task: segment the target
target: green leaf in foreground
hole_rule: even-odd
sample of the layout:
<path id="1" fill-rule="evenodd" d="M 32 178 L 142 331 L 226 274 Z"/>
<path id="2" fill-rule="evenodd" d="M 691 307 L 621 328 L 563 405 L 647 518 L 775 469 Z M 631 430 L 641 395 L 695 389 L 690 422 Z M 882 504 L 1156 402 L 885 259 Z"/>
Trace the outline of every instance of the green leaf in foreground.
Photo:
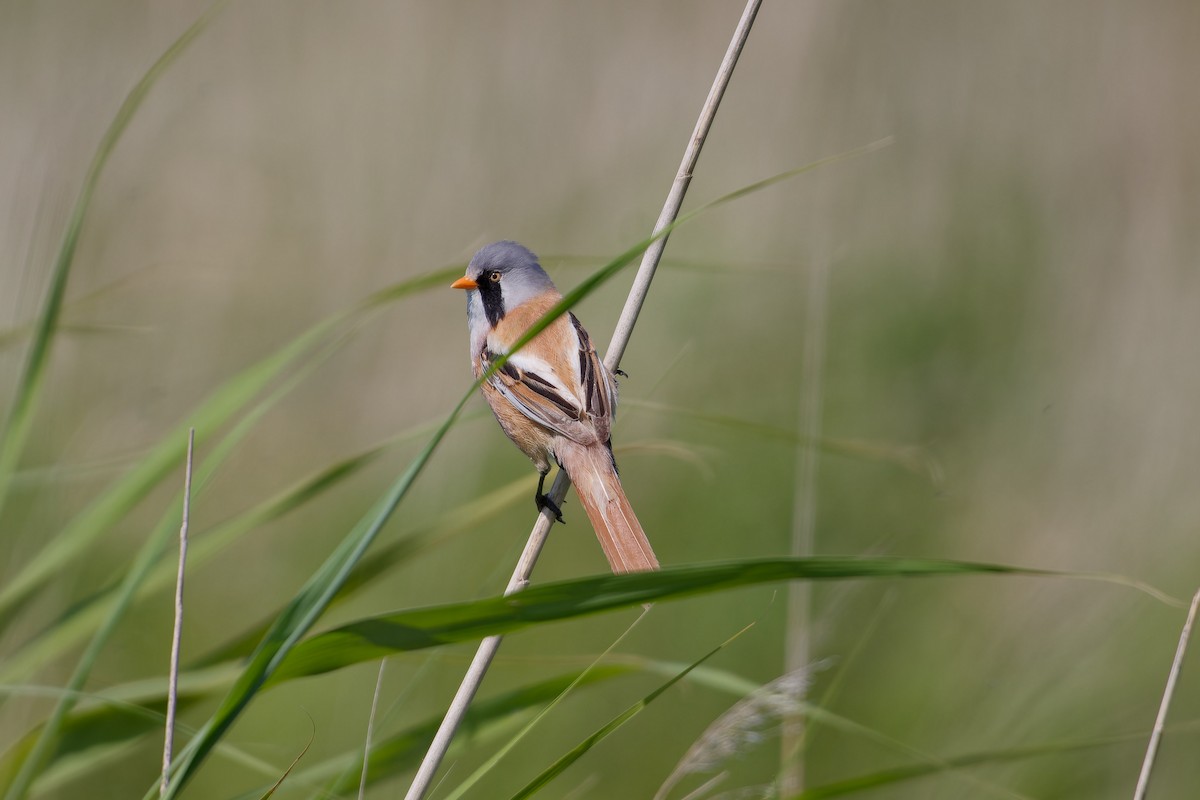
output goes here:
<path id="1" fill-rule="evenodd" d="M 668 568 L 657 572 L 598 576 L 533 587 L 511 596 L 406 611 L 364 619 L 324 633 L 297 645 L 275 674 L 274 681 L 322 673 L 397 652 L 410 651 L 509 633 L 538 623 L 563 620 L 641 604 L 785 580 L 817 580 L 979 574 L 1041 575 L 1064 574 L 1009 566 L 952 561 L 878 557 L 825 557 L 756 559 Z"/>

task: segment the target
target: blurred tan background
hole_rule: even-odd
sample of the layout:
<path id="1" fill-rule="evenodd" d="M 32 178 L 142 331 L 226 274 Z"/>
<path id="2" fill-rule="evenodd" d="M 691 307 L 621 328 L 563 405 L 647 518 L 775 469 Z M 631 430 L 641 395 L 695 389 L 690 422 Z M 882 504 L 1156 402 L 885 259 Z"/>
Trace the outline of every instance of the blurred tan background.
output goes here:
<path id="1" fill-rule="evenodd" d="M 892 135 L 894 146 L 820 170 L 714 211 L 675 233 L 624 362 L 624 409 L 615 436 L 627 490 L 665 564 L 787 554 L 793 525 L 797 454 L 792 441 L 642 405 L 652 403 L 796 430 L 813 265 L 827 265 L 820 432 L 935 461 L 940 480 L 880 458 L 820 457 L 816 478 L 816 552 L 939 557 L 1128 575 L 1184 598 L 1200 583 L 1200 101 L 1200 6 L 1194 2 L 788 2 L 766 2 L 701 159 L 687 207 L 773 174 Z M 513 237 L 534 249 L 563 289 L 649 232 L 740 9 L 737 4 L 294 2 L 233 2 L 156 85 L 108 164 L 84 227 L 47 389 L 0 547 L 0 580 L 219 384 L 317 322 L 384 286 L 465 260 L 484 242 Z M 1126 587 L 1058 579 L 959 578 L 817 586 L 813 655 L 833 662 L 817 676 L 811 699 L 921 751 L 939 755 L 1148 730 L 1183 615 Z M 0 325 L 16 328 L 35 317 L 67 216 L 97 142 L 129 88 L 206 5 L 194 2 L 8 2 L 0 5 Z M 210 526 L 332 462 L 446 414 L 469 384 L 463 297 L 446 289 L 395 304 L 265 418 L 193 508 L 194 520 Z M 419 437 L 310 507 L 252 535 L 191 578 L 185 655 L 204 653 L 287 599 L 422 444 Z M 524 497 L 484 525 L 440 540 L 328 620 L 498 593 L 534 516 Z M 621 649 L 686 663 L 752 620 L 759 624 L 716 663 L 760 683 L 780 675 L 785 621 L 782 586 L 661 605 Z M 684 684 L 552 785 L 545 797 L 648 797 L 730 697 Z M 348 748 L 365 724 L 375 670 L 369 665 L 262 697 L 233 734 L 238 745 L 285 767 L 316 725 L 312 759 Z M 870 797 L 1129 797 L 1143 748 L 1136 743 L 992 767 L 874 792 Z M 384 535 L 389 542 L 436 523 L 454 506 L 534 472 L 486 415 L 458 425 Z M 477 797 L 506 797 L 573 742 L 656 684 L 646 677 L 573 698 Z M 486 693 L 602 651 L 632 618 L 628 613 L 539 629 L 507 641 Z M 471 651 L 455 648 L 394 660 L 384 688 L 385 729 L 400 728 L 444 708 Z M 34 607 L 48 621 L 124 566 L 177 488 L 168 485 Z M 95 687 L 164 671 L 169 617 L 166 597 L 126 626 L 92 681 Z M 817 729 L 806 762 L 813 785 L 893 765 L 904 759 L 862 738 Z M 605 564 L 573 498 L 535 576 L 540 582 L 600 572 Z M 1194 733 L 1168 736 L 1155 782 L 1163 797 L 1182 797 L 1199 782 Z M 626 272 L 577 310 L 599 345 L 607 342 L 633 272 Z M 143 791 L 155 772 L 152 745 L 110 771 L 111 798 Z M 262 779 L 216 760 L 191 795 L 223 798 Z M 778 749 L 768 745 L 738 762 L 728 788 L 770 781 Z M 1171 721 L 1196 719 L 1200 675 L 1186 670 Z M 25 341 L 0 351 L 0 376 L 14 386 Z M 4 747 L 31 721 L 0 717 Z M 487 754 L 473 751 L 452 773 L 461 778 Z M 30 469 L 71 467 L 48 483 Z M 71 661 L 39 681 L 62 682 Z"/>

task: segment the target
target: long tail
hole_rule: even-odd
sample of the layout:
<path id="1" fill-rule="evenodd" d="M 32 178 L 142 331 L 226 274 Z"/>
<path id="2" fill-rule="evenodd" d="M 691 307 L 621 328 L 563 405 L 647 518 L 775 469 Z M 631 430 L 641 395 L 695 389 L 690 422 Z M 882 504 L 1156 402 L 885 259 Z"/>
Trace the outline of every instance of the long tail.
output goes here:
<path id="1" fill-rule="evenodd" d="M 614 573 L 653 570 L 659 568 L 659 562 L 622 488 L 610 451 L 601 445 L 585 446 L 561 438 L 556 442 L 555 454 L 575 485 L 579 497 Z"/>

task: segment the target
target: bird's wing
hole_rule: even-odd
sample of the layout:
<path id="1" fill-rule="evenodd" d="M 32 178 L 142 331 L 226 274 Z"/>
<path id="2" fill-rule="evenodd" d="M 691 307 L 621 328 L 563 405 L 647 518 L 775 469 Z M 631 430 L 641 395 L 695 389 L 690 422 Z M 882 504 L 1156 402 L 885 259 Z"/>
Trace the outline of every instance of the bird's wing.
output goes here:
<path id="1" fill-rule="evenodd" d="M 577 374 L 564 375 L 547 361 L 536 354 L 537 348 L 533 343 L 512 355 L 488 380 L 489 385 L 496 390 L 518 410 L 531 420 L 557 433 L 582 444 L 608 441 L 611 416 L 615 403 L 615 382 L 596 354 L 586 333 L 574 316 L 570 315 L 572 336 L 577 352 L 565 354 L 572 360 L 563 359 L 563 368 L 577 368 Z M 485 346 L 481 356 L 482 368 L 487 370 L 499 355 Z"/>
<path id="2" fill-rule="evenodd" d="M 617 401 L 617 385 L 615 379 L 598 355 L 586 331 L 574 315 L 569 312 L 568 316 L 578 340 L 579 381 L 584 401 L 584 408 L 589 416 L 596 422 L 597 432 L 602 441 L 608 442 L 611 423 L 615 416 Z"/>

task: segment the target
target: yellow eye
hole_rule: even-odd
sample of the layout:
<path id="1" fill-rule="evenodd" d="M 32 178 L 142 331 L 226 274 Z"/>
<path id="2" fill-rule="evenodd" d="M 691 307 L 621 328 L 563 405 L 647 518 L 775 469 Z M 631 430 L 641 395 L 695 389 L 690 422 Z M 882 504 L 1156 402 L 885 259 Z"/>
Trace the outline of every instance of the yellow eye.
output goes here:
<path id="1" fill-rule="evenodd" d="M 499 282 L 502 276 L 499 271 L 494 271 L 489 274 L 489 279 L 493 282 Z"/>

